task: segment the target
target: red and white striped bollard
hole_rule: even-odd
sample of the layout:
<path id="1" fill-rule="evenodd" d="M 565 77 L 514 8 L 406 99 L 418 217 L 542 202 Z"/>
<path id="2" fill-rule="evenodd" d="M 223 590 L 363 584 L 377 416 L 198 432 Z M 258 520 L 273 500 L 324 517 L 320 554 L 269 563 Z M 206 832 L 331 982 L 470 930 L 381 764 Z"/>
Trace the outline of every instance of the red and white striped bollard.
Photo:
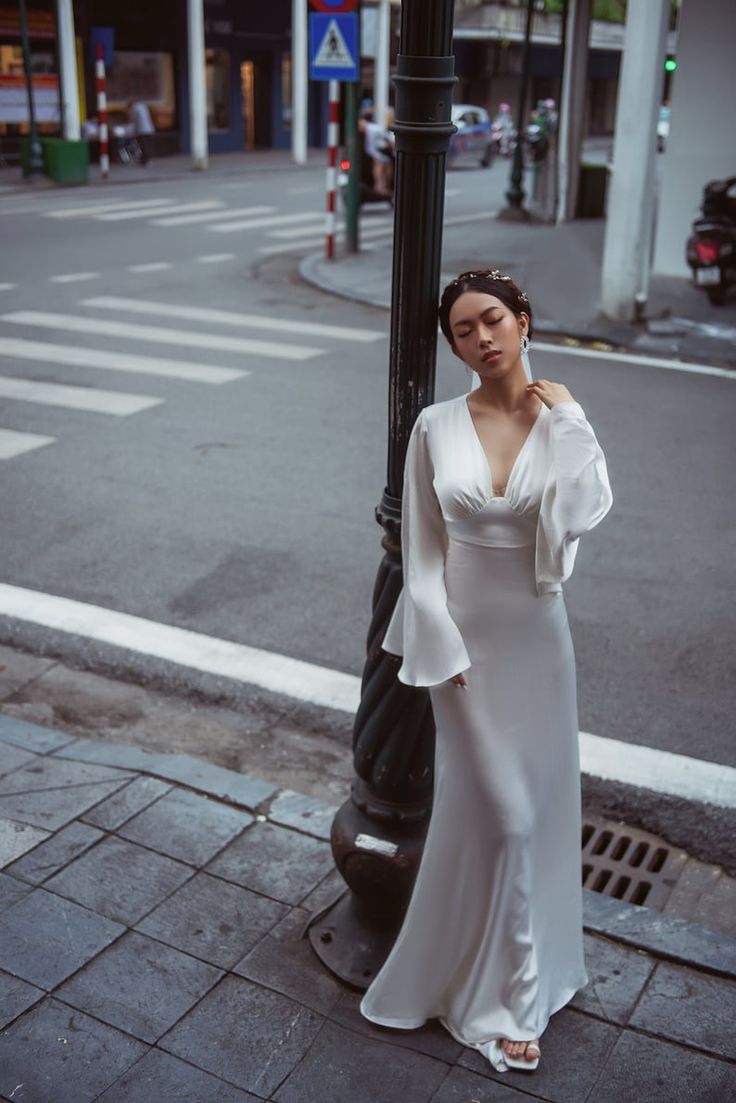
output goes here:
<path id="1" fill-rule="evenodd" d="M 329 109 L 328 118 L 327 141 L 328 163 L 326 183 L 327 191 L 326 240 L 326 259 L 334 259 L 335 251 L 337 168 L 337 161 L 339 138 L 340 83 L 336 80 L 329 80 L 328 85 L 328 103 Z"/>
<path id="2" fill-rule="evenodd" d="M 104 46 L 97 42 L 95 70 L 98 120 L 99 154 L 101 175 L 103 179 L 107 179 L 109 175 L 109 143 L 107 113 L 106 84 L 104 53 Z"/>

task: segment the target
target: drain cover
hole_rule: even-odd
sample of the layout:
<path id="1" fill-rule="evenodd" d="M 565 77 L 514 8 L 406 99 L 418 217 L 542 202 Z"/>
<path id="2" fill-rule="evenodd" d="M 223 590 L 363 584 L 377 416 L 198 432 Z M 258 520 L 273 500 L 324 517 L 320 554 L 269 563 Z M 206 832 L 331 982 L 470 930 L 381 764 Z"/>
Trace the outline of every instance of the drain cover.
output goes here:
<path id="1" fill-rule="evenodd" d="M 688 858 L 685 852 L 675 849 L 656 836 L 624 824 L 599 819 L 585 815 L 582 827 L 582 875 L 584 887 L 608 896 L 655 909 L 663 909 Z"/>

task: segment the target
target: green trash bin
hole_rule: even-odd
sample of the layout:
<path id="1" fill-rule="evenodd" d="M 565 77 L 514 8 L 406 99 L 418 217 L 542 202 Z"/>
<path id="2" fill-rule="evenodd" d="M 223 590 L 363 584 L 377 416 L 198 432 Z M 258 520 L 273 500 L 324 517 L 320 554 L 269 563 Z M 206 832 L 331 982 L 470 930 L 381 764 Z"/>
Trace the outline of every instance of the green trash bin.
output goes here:
<path id="1" fill-rule="evenodd" d="M 575 217 L 579 219 L 592 218 L 602 218 L 605 213 L 605 206 L 608 175 L 608 167 L 604 164 L 581 163 L 580 168 L 579 184 Z"/>
<path id="2" fill-rule="evenodd" d="M 44 152 L 44 163 L 46 174 L 58 184 L 83 184 L 87 182 L 89 163 L 89 151 L 87 141 L 76 141 L 58 138 L 46 138 L 41 141 Z"/>
<path id="3" fill-rule="evenodd" d="M 43 157 L 43 173 L 58 184 L 85 184 L 88 178 L 89 158 L 89 150 L 87 141 L 75 141 L 58 138 L 40 138 Z M 22 137 L 20 145 L 20 157 L 23 176 L 28 177 L 30 166 L 30 141 L 28 137 Z"/>

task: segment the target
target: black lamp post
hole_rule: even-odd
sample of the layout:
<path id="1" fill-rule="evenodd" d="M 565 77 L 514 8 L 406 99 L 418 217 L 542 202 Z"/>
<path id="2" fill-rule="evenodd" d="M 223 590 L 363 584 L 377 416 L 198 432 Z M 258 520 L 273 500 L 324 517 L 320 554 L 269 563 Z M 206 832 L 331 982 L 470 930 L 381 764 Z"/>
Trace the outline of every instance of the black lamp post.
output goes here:
<path id="1" fill-rule="evenodd" d="M 384 960 L 398 931 L 417 871 L 431 808 L 434 752 L 434 727 L 428 691 L 404 686 L 395 678 L 401 661 L 382 651 L 380 646 L 402 585 L 400 545 L 401 501 L 404 465 L 409 435 L 419 411 L 433 400 L 446 155 L 454 125 L 450 122 L 454 67 L 452 40 L 454 0 L 403 0 L 395 89 L 396 182 L 390 356 L 388 468 L 387 484 L 375 516 L 384 529 L 382 543 L 385 553 L 377 574 L 360 705 L 355 719 L 353 749 L 356 774 L 350 797 L 336 813 L 331 840 L 336 863 L 350 889 L 309 923 L 310 944 L 328 968 L 355 987 L 366 987 Z"/>
<path id="2" fill-rule="evenodd" d="M 530 39 L 534 0 L 527 0 L 525 35 L 523 50 L 521 84 L 517 115 L 517 138 L 513 156 L 509 188 L 506 194 L 509 206 L 500 212 L 498 218 L 508 220 L 527 220 L 530 213 L 522 206 L 526 194 L 523 188 L 523 149 L 524 115 L 529 76 L 530 60 Z"/>
<path id="3" fill-rule="evenodd" d="M 25 0 L 19 0 L 19 10 L 22 46 L 29 110 L 30 131 L 29 138 L 29 146 L 28 177 L 43 173 L 43 152 L 37 135 L 32 80 L 31 58 L 29 41 Z"/>

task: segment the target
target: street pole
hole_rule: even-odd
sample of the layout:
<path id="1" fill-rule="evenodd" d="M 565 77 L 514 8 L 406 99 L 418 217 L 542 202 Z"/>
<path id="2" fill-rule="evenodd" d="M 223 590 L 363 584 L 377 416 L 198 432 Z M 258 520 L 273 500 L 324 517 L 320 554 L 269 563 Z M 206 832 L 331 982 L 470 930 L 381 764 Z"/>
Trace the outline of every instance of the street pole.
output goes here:
<path id="1" fill-rule="evenodd" d="M 204 11 L 203 0 L 187 0 L 188 50 L 188 63 L 190 106 L 190 147 L 193 170 L 205 170 L 208 166 L 208 131 L 205 74 L 206 70 L 205 55 Z"/>
<path id="2" fill-rule="evenodd" d="M 307 0 L 292 0 L 292 46 L 291 69 L 292 84 L 291 97 L 291 139 L 292 157 L 295 164 L 303 165 L 307 163 L 307 129 L 308 125 L 307 108 L 308 99 L 307 36 Z"/>
<path id="3" fill-rule="evenodd" d="M 62 110 L 63 135 L 66 140 L 80 141 L 80 128 L 79 105 L 74 27 L 73 0 L 57 0 L 57 35 L 60 70 L 60 95 Z"/>
<path id="4" fill-rule="evenodd" d="M 385 551 L 376 580 L 361 700 L 355 720 L 353 746 L 355 777 L 349 798 L 337 812 L 330 835 L 336 863 L 350 890 L 309 922 L 309 938 L 316 953 L 330 970 L 355 987 L 365 988 L 380 967 L 396 937 L 415 880 L 431 809 L 434 753 L 434 727 L 428 690 L 409 687 L 396 680 L 400 660 L 382 651 L 380 646 L 402 585 L 400 546 L 401 498 L 407 443 L 419 410 L 433 401 L 446 156 L 453 127 L 450 116 L 455 61 L 451 53 L 454 0 L 403 0 L 401 11 L 401 42 L 395 81 L 396 186 L 389 378 L 389 418 L 387 484 L 375 515 L 385 532 L 381 543 Z"/>
<path id="5" fill-rule="evenodd" d="M 530 66 L 530 42 L 534 0 L 527 0 L 526 25 L 522 61 L 522 72 L 520 93 L 517 114 L 517 139 L 513 157 L 509 190 L 505 193 L 509 206 L 500 212 L 498 218 L 505 220 L 528 220 L 529 212 L 522 206 L 526 194 L 523 188 L 523 151 L 524 117 Z"/>
<path id="6" fill-rule="evenodd" d="M 43 151 L 37 134 L 33 93 L 31 59 L 27 22 L 26 4 L 25 0 L 19 0 L 19 8 L 22 46 L 29 112 L 30 131 L 29 138 L 29 151 L 28 176 L 32 177 L 43 173 Z"/>
<path id="7" fill-rule="evenodd" d="M 350 253 L 358 253 L 360 248 L 359 231 L 361 162 L 362 154 L 362 144 L 358 130 L 358 112 L 359 84 L 350 81 L 345 87 L 345 134 L 347 158 L 349 162 L 348 179 L 346 198 L 346 250 Z"/>

